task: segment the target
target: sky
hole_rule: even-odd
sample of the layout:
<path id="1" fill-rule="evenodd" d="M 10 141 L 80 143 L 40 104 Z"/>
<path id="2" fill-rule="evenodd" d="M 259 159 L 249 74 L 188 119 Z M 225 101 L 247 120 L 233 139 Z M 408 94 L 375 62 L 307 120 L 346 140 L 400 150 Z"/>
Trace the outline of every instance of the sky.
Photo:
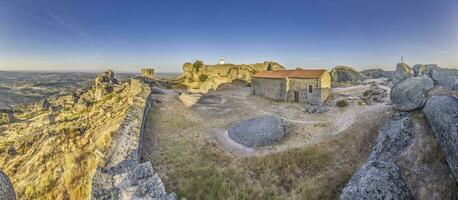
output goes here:
<path id="1" fill-rule="evenodd" d="M 331 68 L 337 65 L 347 65 L 359 70 L 377 67 L 393 71 L 402 56 L 407 64 L 412 65 L 420 63 L 435 63 L 445 67 L 458 68 L 458 0 L 318 0 L 314 1 L 278 0 L 137 0 L 127 1 L 105 0 L 0 0 L 0 70 L 93 71 L 101 71 L 108 68 L 118 71 L 126 71 L 136 72 L 142 67 L 154 68 L 159 72 L 180 72 L 183 63 L 201 60 L 207 64 L 216 64 L 222 55 L 227 63 L 244 64 L 268 61 L 275 61 L 291 69 L 298 67 L 309 68 Z"/>

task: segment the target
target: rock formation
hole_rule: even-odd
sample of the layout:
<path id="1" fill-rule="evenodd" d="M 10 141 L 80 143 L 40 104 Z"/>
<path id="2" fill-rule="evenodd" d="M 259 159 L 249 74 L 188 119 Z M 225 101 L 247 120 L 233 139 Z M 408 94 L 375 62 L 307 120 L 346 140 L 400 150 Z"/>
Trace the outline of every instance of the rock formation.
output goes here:
<path id="1" fill-rule="evenodd" d="M 0 170 L 0 199 L 5 200 L 16 200 L 16 196 L 13 185 L 8 177 L 4 172 Z"/>
<path id="2" fill-rule="evenodd" d="M 409 111 L 422 108 L 425 103 L 427 99 L 427 92 L 435 87 L 432 80 L 426 76 L 421 77 L 411 77 L 404 80 L 394 85 L 391 91 L 390 96 L 390 101 L 394 104 L 396 108 L 402 111 Z"/>
<path id="3" fill-rule="evenodd" d="M 416 76 L 421 76 L 425 75 L 429 77 L 433 80 L 435 84 L 446 87 L 447 88 L 451 90 L 458 90 L 458 70 L 456 69 L 447 69 L 441 68 L 434 64 L 429 64 L 425 65 L 421 64 L 418 64 L 413 67 L 415 77 Z"/>
<path id="4" fill-rule="evenodd" d="M 404 63 L 398 63 L 396 67 L 395 76 L 395 81 L 397 82 L 401 81 L 405 79 L 413 76 L 413 72 L 412 68 L 408 65 Z"/>
<path id="5" fill-rule="evenodd" d="M 268 62 L 252 64 L 244 64 L 240 65 L 230 64 L 208 65 L 203 64 L 201 61 L 197 61 L 194 63 L 185 63 L 183 66 L 183 75 L 182 73 L 183 83 L 190 91 L 206 93 L 208 90 L 215 89 L 220 85 L 224 83 L 228 83 L 237 80 L 241 80 L 250 83 L 252 75 L 257 72 L 267 70 L 284 70 L 285 68 L 279 64 L 274 62 Z"/>
<path id="6" fill-rule="evenodd" d="M 402 177 L 400 169 L 395 164 L 388 162 L 375 161 L 373 162 L 369 162 L 364 165 L 358 171 L 351 179 L 342 192 L 340 199 L 343 200 L 353 200 L 376 199 L 386 199 L 407 200 L 411 199 L 410 192 L 405 182 Z"/>
<path id="7" fill-rule="evenodd" d="M 362 97 L 361 98 L 366 104 L 367 105 L 371 105 L 373 101 L 374 102 L 380 103 L 383 102 L 387 95 L 387 90 L 384 89 L 380 87 L 375 83 L 372 83 L 372 84 L 369 89 L 364 92 Z"/>
<path id="8" fill-rule="evenodd" d="M 448 164 L 457 182 L 458 182 L 458 100 L 456 97 L 448 96 L 433 96 L 427 101 L 425 106 L 423 110 L 432 128 L 433 132 L 439 143 L 442 149 L 445 154 Z"/>
<path id="9" fill-rule="evenodd" d="M 112 70 L 108 70 L 104 72 L 96 77 L 95 84 L 95 96 L 96 100 L 101 100 L 103 97 L 104 96 L 113 92 L 113 86 L 114 84 L 118 84 L 118 81 L 114 78 L 114 74 Z"/>
<path id="10" fill-rule="evenodd" d="M 144 68 L 142 69 L 141 70 L 141 76 L 149 78 L 153 78 L 155 77 L 155 73 L 154 69 L 150 68 Z"/>
<path id="11" fill-rule="evenodd" d="M 260 147 L 274 144 L 280 141 L 290 133 L 289 125 L 286 121 L 278 117 L 274 116 L 265 116 L 251 119 L 244 121 L 238 123 L 229 128 L 228 133 L 229 137 L 235 141 L 245 146 L 250 147 Z"/>
<path id="12" fill-rule="evenodd" d="M 398 166 L 393 161 L 404 151 L 411 142 L 412 130 L 412 124 L 411 120 L 406 113 L 396 113 L 385 125 L 379 132 L 379 135 L 369 157 L 368 161 L 354 174 L 343 190 L 340 199 L 350 200 L 357 199 L 411 199 L 410 191 L 406 183 Z"/>
<path id="13" fill-rule="evenodd" d="M 400 155 L 402 151 L 404 151 L 410 143 L 412 138 L 413 126 L 412 120 L 409 118 L 407 113 L 396 113 L 387 124 L 380 129 L 375 145 L 372 150 L 369 156 L 368 161 L 373 161 L 394 162 L 395 158 Z"/>
<path id="14" fill-rule="evenodd" d="M 375 162 L 369 162 L 363 165 L 358 171 L 350 180 L 343 190 L 340 196 L 340 200 L 352 200 L 375 199 L 391 199 L 406 200 L 411 199 L 409 188 L 407 186 L 398 167 L 394 164 L 389 162 L 373 161 Z"/>
<path id="15" fill-rule="evenodd" d="M 359 83 L 364 79 L 362 75 L 357 71 L 352 68 L 345 66 L 336 66 L 336 67 L 332 69 L 330 73 L 332 82 L 337 83 L 350 83 L 355 84 Z"/>
<path id="16" fill-rule="evenodd" d="M 369 70 L 365 70 L 361 71 L 361 73 L 368 77 L 375 78 L 380 78 L 384 77 L 389 78 L 393 78 L 395 76 L 395 72 L 393 71 L 386 71 L 382 69 L 367 69 Z"/>
<path id="17" fill-rule="evenodd" d="M 193 93 L 187 94 L 188 93 L 183 93 L 178 97 L 183 104 L 187 107 L 190 107 L 194 105 L 200 99 L 202 95 L 198 93 L 192 94 Z"/>

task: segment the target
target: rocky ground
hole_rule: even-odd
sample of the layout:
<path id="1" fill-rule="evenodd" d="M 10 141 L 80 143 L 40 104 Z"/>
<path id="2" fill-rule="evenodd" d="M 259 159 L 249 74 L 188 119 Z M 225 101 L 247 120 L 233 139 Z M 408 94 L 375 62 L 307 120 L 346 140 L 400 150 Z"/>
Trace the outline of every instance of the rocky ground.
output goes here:
<path id="1" fill-rule="evenodd" d="M 179 100 L 177 91 L 163 91 L 153 95 L 156 100 L 148 117 L 143 142 L 142 161 L 151 161 L 166 185 L 167 191 L 175 191 L 179 197 L 185 197 L 190 199 L 209 198 L 242 199 L 285 198 L 299 198 L 310 197 L 314 199 L 329 199 L 336 198 L 350 176 L 366 159 L 373 141 L 377 135 L 378 127 L 385 121 L 392 111 L 392 106 L 387 104 L 387 96 L 381 101 L 366 105 L 362 98 L 365 92 L 371 89 L 371 84 L 335 89 L 334 94 L 326 106 L 329 111 L 319 114 L 305 114 L 303 105 L 270 101 L 250 94 L 250 88 L 243 84 L 232 83 L 220 86 L 217 90 L 204 94 L 192 107 L 187 107 Z M 267 115 L 275 115 L 291 124 L 292 129 L 288 136 L 278 144 L 263 147 L 249 148 L 237 144 L 227 136 L 227 129 L 240 121 Z M 338 100 L 348 101 L 348 106 L 342 108 L 335 106 Z M 204 185 L 211 183 L 218 184 L 211 189 Z"/>
<path id="2" fill-rule="evenodd" d="M 16 109 L 6 121 L 3 113 L 2 118 L 2 125 L 0 125 L 0 166 L 10 178 L 19 199 L 88 199 L 91 186 L 91 180 L 97 166 L 103 162 L 105 154 L 111 143 L 112 136 L 123 120 L 126 112 L 129 108 L 132 95 L 128 81 L 115 83 L 113 74 L 107 73 L 102 82 L 110 80 L 111 81 L 103 83 L 105 93 L 97 98 L 97 93 L 102 89 L 97 87 L 79 91 L 70 95 L 52 98 Z"/>

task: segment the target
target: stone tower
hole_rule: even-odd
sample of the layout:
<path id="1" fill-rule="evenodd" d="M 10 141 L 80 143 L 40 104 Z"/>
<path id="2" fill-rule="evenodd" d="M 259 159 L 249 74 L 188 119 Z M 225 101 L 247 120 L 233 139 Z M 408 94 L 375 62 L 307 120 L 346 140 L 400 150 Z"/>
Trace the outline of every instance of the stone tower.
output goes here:
<path id="1" fill-rule="evenodd" d="M 141 76 L 150 78 L 154 78 L 155 74 L 154 69 L 150 68 L 142 68 L 141 71 Z"/>
<path id="2" fill-rule="evenodd" d="M 224 57 L 221 57 L 219 63 L 221 65 L 225 64 L 224 63 Z"/>

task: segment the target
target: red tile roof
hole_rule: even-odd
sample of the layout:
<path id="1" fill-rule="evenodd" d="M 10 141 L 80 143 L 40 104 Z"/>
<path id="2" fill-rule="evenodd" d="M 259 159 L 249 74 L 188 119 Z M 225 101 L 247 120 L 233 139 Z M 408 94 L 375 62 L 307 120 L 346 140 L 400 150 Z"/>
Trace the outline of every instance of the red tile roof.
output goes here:
<path id="1" fill-rule="evenodd" d="M 288 78 L 286 77 L 293 78 L 311 78 L 316 79 L 321 78 L 324 73 L 328 71 L 324 69 L 316 70 L 307 70 L 303 69 L 305 70 L 287 70 L 267 71 L 262 71 L 257 73 L 253 75 L 253 78 Z"/>

